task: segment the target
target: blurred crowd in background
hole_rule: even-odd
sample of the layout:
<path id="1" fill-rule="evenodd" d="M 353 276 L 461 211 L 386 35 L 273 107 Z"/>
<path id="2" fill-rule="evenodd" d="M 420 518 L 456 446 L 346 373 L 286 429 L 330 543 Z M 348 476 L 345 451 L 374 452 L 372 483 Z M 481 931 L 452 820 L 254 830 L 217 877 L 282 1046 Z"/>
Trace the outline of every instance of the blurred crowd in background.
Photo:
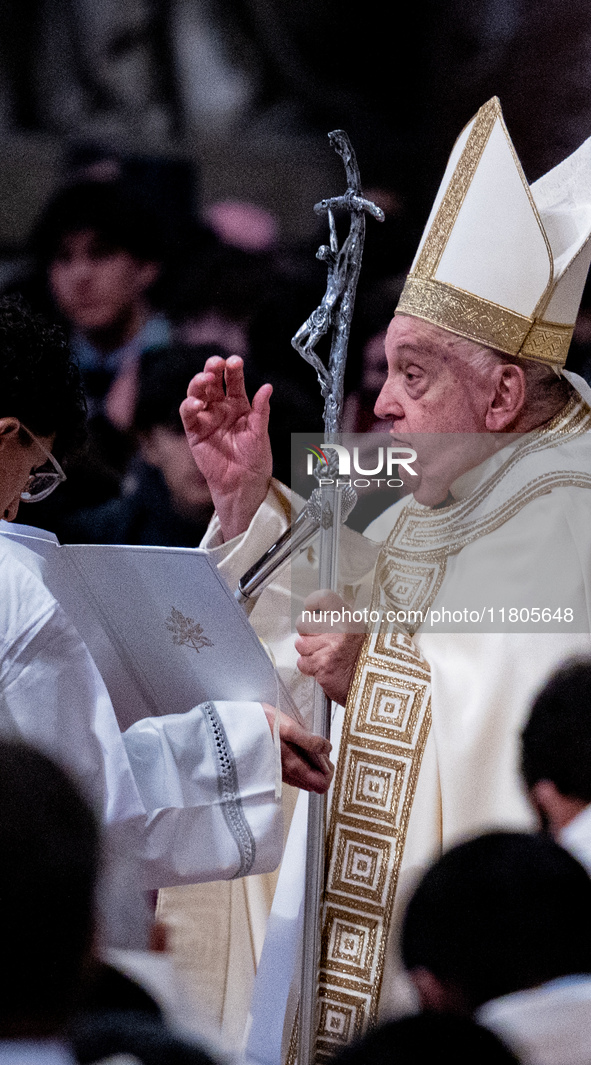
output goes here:
<path id="1" fill-rule="evenodd" d="M 326 219 L 313 214 L 314 199 L 344 191 L 344 172 L 325 139 L 329 129 L 345 128 L 357 153 L 365 193 L 385 210 L 384 225 L 370 219 L 350 345 L 346 384 L 345 431 L 362 432 L 377 428 L 372 410 L 385 370 L 383 339 L 451 146 L 464 123 L 490 95 L 497 94 L 529 181 L 538 177 L 591 134 L 591 21 L 585 4 L 507 0 L 416 4 L 384 31 L 382 6 L 371 2 L 359 8 L 330 0 L 287 5 L 278 0 L 141 0 L 131 4 L 60 0 L 10 0 L 0 11 L 0 125 L 11 166 L 0 170 L 0 291 L 20 294 L 35 309 L 62 324 L 80 360 L 90 413 L 87 448 L 68 469 L 68 480 L 45 505 L 21 508 L 20 520 L 49 528 L 63 540 L 195 546 L 212 514 L 207 488 L 189 458 L 177 411 L 189 381 L 211 354 L 243 356 L 249 394 L 265 381 L 273 383 L 271 430 L 276 476 L 290 482 L 290 433 L 322 433 L 322 404 L 314 371 L 291 348 L 290 339 L 322 299 L 327 271 L 314 255 L 327 238 Z M 591 364 L 591 293 L 585 294 L 569 365 L 589 375 Z M 311 195 L 308 203 L 293 194 L 300 184 Z"/>
<path id="2" fill-rule="evenodd" d="M 497 94 L 528 181 L 538 178 L 591 135 L 591 17 L 586 0 L 428 0 L 388 9 L 376 0 L 298 0 L 4 0 L 0 16 L 0 293 L 18 294 L 36 311 L 61 325 L 80 361 L 89 415 L 87 444 L 67 466 L 67 482 L 37 507 L 21 506 L 17 520 L 54 531 L 61 541 L 197 546 L 213 513 L 208 489 L 191 457 L 177 412 L 191 378 L 211 355 L 243 357 L 249 396 L 266 380 L 273 384 L 270 428 L 276 476 L 289 483 L 291 433 L 322 434 L 322 403 L 315 373 L 293 350 L 289 341 L 323 297 L 327 270 L 315 253 L 327 237 L 326 219 L 313 215 L 314 201 L 344 191 L 344 173 L 325 136 L 335 127 L 347 130 L 357 154 L 365 194 L 385 210 L 385 223 L 369 221 L 346 372 L 345 431 L 381 431 L 372 410 L 385 375 L 384 338 L 449 153 L 461 128 L 487 99 Z M 405 965 L 419 975 L 420 1013 L 380 1029 L 340 1059 L 340 1065 L 391 1062 L 432 1062 L 448 1051 L 456 1061 L 564 1065 L 591 1060 L 589 1033 L 591 884 L 582 867 L 591 870 L 590 671 L 553 690 L 548 720 L 566 723 L 564 735 L 530 730 L 524 781 L 547 835 L 493 834 L 445 857 L 418 887 L 405 924 Z M 59 1036 L 67 1025 L 79 1065 L 123 1054 L 125 1062 L 211 1064 L 218 1056 L 171 1031 L 160 998 L 93 956 L 93 895 L 101 845 L 89 811 L 50 764 L 4 742 L 0 746 L 0 833 L 5 926 L 2 1036 Z M 591 379 L 591 289 L 587 284 L 567 366 Z M 578 843 L 571 827 L 571 857 L 561 848 L 574 811 L 578 818 Z"/>

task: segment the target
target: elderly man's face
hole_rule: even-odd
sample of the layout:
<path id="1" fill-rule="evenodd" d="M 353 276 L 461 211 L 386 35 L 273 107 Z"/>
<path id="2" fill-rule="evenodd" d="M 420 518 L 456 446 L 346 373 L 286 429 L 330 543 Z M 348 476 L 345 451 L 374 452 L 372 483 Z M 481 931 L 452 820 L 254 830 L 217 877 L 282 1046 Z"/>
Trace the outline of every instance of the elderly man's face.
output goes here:
<path id="1" fill-rule="evenodd" d="M 399 314 L 390 323 L 386 339 L 388 376 L 376 403 L 375 412 L 378 417 L 392 419 L 391 433 L 396 441 L 415 448 L 418 457 L 415 467 L 419 478 L 408 478 L 408 485 L 419 502 L 431 507 L 447 499 L 450 486 L 457 477 L 479 463 L 496 449 L 487 432 L 485 419 L 491 393 L 482 374 L 475 371 L 458 352 L 449 348 L 450 334 L 419 319 Z"/>

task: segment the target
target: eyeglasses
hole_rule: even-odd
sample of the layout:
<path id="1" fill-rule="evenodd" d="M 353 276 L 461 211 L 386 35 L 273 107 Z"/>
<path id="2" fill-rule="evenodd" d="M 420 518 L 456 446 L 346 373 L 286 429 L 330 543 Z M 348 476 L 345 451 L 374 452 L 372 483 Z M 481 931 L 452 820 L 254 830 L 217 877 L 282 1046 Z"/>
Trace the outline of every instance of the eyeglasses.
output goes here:
<path id="1" fill-rule="evenodd" d="M 58 485 L 66 480 L 66 475 L 59 463 L 32 432 L 21 422 L 20 426 L 27 434 L 46 457 L 46 461 L 41 468 L 30 474 L 24 489 L 21 493 L 20 497 L 23 502 L 30 503 L 38 502 L 48 497 Z"/>

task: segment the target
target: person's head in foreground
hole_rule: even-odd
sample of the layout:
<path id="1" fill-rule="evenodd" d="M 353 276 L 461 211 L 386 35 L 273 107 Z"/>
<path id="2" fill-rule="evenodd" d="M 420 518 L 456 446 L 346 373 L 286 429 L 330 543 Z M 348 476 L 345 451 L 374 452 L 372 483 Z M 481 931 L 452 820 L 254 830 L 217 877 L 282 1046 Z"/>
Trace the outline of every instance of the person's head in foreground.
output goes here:
<path id="1" fill-rule="evenodd" d="M 573 383 L 564 376 L 564 366 L 591 257 L 591 140 L 584 143 L 575 153 L 529 187 L 507 131 L 497 98 L 487 102 L 458 137 L 387 335 L 388 378 L 375 407 L 377 416 L 390 419 L 395 440 L 416 448 L 418 478 L 408 477 L 407 484 L 419 502 L 432 506 L 445 502 L 454 480 L 507 444 L 507 433 L 524 433 L 548 422 L 564 407 L 573 392 Z"/>
<path id="2" fill-rule="evenodd" d="M 35 230 L 33 244 L 38 259 L 47 272 L 48 285 L 59 312 L 74 329 L 85 335 L 101 349 L 113 350 L 131 338 L 143 325 L 149 311 L 149 293 L 160 273 L 165 248 L 156 221 L 117 182 L 88 180 L 64 187 L 50 200 Z"/>
<path id="3" fill-rule="evenodd" d="M 3 917 L 2 942 L 2 993 L 0 997 L 0 1039 L 41 1039 L 59 1037 L 73 1012 L 91 953 L 94 924 L 94 897 L 100 854 L 99 832 L 93 813 L 70 779 L 53 761 L 38 751 L 23 744 L 1 740 L 0 753 L 0 906 Z"/>
<path id="4" fill-rule="evenodd" d="M 396 1019 L 380 1025 L 363 1038 L 344 1051 L 337 1059 L 337 1065 L 433 1065 L 438 1061 L 447 1060 L 457 1065 L 516 1065 L 518 1060 L 496 1035 L 479 1025 L 471 1018 L 444 1014 L 425 1013 Z"/>
<path id="5" fill-rule="evenodd" d="M 416 888 L 405 913 L 402 932 L 402 958 L 425 1010 L 470 1014 L 486 1002 L 574 974 L 591 973 L 591 881 L 580 864 L 549 837 L 513 832 L 492 832 L 453 847 L 428 870 Z"/>
<path id="6" fill-rule="evenodd" d="M 538 813 L 542 823 L 555 837 L 591 803 L 591 659 L 578 659 L 567 663 L 553 674 L 535 699 L 521 738 L 522 773 L 532 802 Z"/>
<path id="7" fill-rule="evenodd" d="M 35 315 L 16 298 L 0 299 L 0 517 L 14 521 L 22 497 L 31 502 L 45 497 L 64 479 L 59 460 L 81 443 L 84 435 L 85 405 L 78 370 L 70 354 L 61 330 Z"/>

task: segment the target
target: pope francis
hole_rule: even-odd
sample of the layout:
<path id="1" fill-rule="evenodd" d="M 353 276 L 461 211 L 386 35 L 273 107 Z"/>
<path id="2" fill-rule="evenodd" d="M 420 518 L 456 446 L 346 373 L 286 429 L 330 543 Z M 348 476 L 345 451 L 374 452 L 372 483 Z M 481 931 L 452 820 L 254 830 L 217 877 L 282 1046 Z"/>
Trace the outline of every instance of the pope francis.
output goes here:
<path id="1" fill-rule="evenodd" d="M 417 618 L 364 633 L 325 632 L 301 622 L 292 659 L 288 609 L 279 606 L 286 589 L 278 584 L 265 592 L 251 618 L 274 648 L 280 666 L 306 711 L 310 678 L 315 678 L 338 707 L 332 739 L 339 753 L 329 814 L 317 1044 L 318 1061 L 326 1061 L 373 1022 L 408 1006 L 410 999 L 399 967 L 396 940 L 401 910 L 419 874 L 445 846 L 494 826 L 530 827 L 534 820 L 518 776 L 518 737 L 533 698 L 551 671 L 572 653 L 591 653 L 591 391 L 583 380 L 563 369 L 591 257 L 591 140 L 534 184 L 527 183 L 495 97 L 482 107 L 457 140 L 387 336 L 388 375 L 376 405 L 376 415 L 389 420 L 394 441 L 418 453 L 409 493 L 372 523 L 365 535 L 377 545 L 370 604 L 379 612 Z M 271 386 L 263 386 L 250 405 L 244 391 L 240 359 L 211 360 L 191 383 L 181 411 L 194 457 L 207 479 L 218 511 L 205 541 L 233 584 L 289 522 L 289 493 L 270 479 L 271 462 L 266 427 Z M 297 965 L 301 915 L 298 840 L 288 842 L 255 988 L 248 1055 L 269 1065 L 295 1060 L 297 1049 Z M 303 822 L 295 812 L 291 833 L 296 838 Z"/>

